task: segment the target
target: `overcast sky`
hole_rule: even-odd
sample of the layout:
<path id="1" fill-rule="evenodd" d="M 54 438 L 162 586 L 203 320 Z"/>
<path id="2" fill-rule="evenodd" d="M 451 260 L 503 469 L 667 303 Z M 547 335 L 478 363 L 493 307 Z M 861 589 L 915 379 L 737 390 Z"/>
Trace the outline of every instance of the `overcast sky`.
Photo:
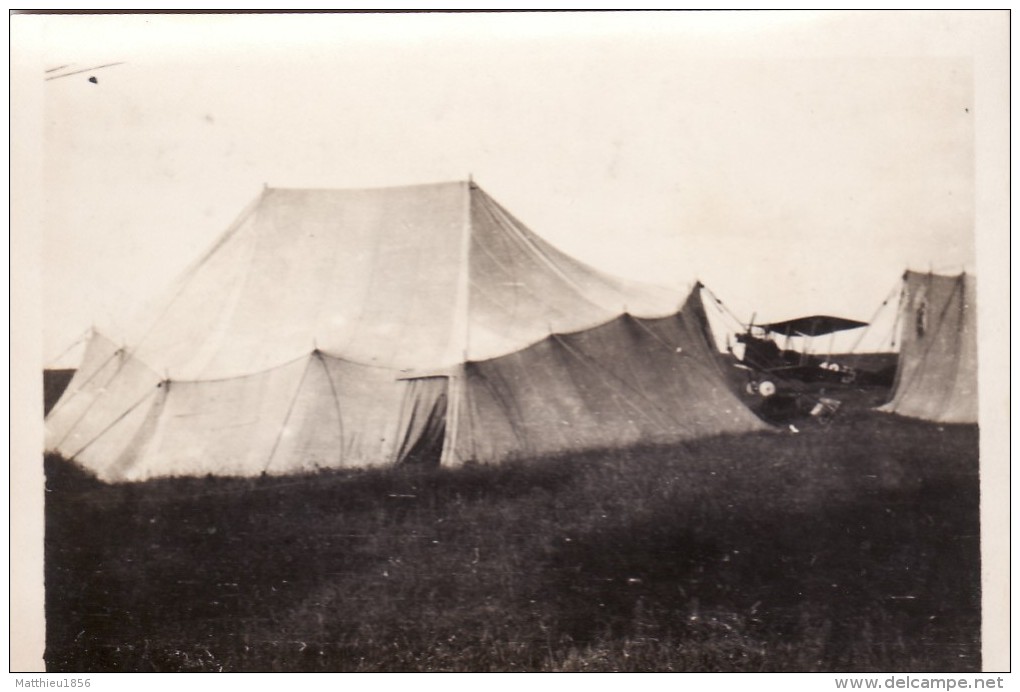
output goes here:
<path id="1" fill-rule="evenodd" d="M 963 14 L 720 13 L 507 15 L 99 16 L 21 17 L 42 24 L 39 72 L 71 64 L 56 74 L 120 61 L 124 64 L 44 82 L 43 168 L 45 188 L 42 254 L 44 353 L 52 358 L 89 326 L 119 319 L 164 287 L 229 225 L 264 186 L 330 188 L 402 185 L 474 178 L 487 192 L 543 237 L 603 271 L 678 287 L 700 277 L 741 316 L 772 320 L 819 312 L 867 320 L 906 267 L 954 271 L 975 269 L 975 33 Z"/>

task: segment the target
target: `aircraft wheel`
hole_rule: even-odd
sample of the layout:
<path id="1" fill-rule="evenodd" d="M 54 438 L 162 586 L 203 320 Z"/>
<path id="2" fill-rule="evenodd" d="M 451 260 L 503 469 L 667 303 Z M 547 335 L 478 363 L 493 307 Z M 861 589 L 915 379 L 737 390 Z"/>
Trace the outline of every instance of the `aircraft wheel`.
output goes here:
<path id="1" fill-rule="evenodd" d="M 746 392 L 751 395 L 757 394 L 758 390 L 757 383 L 753 382 L 748 382 L 745 387 Z"/>
<path id="2" fill-rule="evenodd" d="M 770 381 L 766 380 L 758 384 L 758 390 L 759 394 L 763 397 L 769 397 L 775 394 L 777 389 L 775 384 Z"/>

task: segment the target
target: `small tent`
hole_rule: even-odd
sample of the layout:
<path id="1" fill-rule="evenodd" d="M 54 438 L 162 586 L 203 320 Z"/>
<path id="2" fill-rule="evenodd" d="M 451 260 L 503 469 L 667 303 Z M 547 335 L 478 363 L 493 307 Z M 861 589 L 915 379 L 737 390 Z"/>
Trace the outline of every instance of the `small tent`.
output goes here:
<path id="1" fill-rule="evenodd" d="M 473 183 L 461 182 L 370 190 L 266 189 L 203 257 L 119 340 L 94 332 L 75 377 L 46 420 L 46 449 L 77 461 L 103 479 L 115 481 L 174 475 L 254 475 L 391 464 L 488 462 L 758 429 L 764 425 L 726 387 L 697 288 L 688 296 L 611 277 L 577 261 L 543 241 Z"/>
<path id="2" fill-rule="evenodd" d="M 975 277 L 967 274 L 949 276 L 908 271 L 904 275 L 899 311 L 900 329 L 900 354 L 891 400 L 880 409 L 911 417 L 947 423 L 977 423 L 978 413 Z"/>

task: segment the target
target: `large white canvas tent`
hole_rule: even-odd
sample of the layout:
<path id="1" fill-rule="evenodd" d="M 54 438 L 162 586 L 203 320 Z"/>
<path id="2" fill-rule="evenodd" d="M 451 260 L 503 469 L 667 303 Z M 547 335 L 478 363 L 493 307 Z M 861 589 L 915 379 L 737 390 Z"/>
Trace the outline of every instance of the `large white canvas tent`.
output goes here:
<path id="1" fill-rule="evenodd" d="M 912 417 L 947 423 L 976 423 L 978 418 L 976 309 L 975 300 L 975 277 L 966 273 L 952 276 L 906 271 L 899 309 L 900 328 L 900 349 L 899 362 L 891 400 L 881 410 Z"/>
<path id="2" fill-rule="evenodd" d="M 366 190 L 266 189 L 223 236 L 119 342 L 94 332 L 78 372 L 46 420 L 46 446 L 109 480 L 135 480 L 168 475 L 253 475 L 384 464 L 491 462 L 595 448 L 617 448 L 639 442 L 673 441 L 764 426 L 725 386 L 697 287 L 689 296 L 613 278 L 575 260 L 540 239 L 473 183 L 453 183 Z"/>

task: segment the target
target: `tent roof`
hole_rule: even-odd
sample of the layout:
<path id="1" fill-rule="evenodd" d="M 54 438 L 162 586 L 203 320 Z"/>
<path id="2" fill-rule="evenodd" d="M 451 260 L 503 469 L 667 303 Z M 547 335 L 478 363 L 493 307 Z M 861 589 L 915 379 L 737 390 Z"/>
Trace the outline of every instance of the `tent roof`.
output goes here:
<path id="1" fill-rule="evenodd" d="M 757 325 L 769 331 L 782 334 L 813 337 L 867 326 L 868 323 L 850 319 L 823 315 L 814 315 L 761 325 Z"/>
<path id="2" fill-rule="evenodd" d="M 524 348 L 552 333 L 571 332 L 601 324 L 625 312 L 646 318 L 676 313 L 685 297 L 676 292 L 613 277 L 573 259 L 538 237 L 472 182 L 452 182 L 409 187 L 351 190 L 267 189 L 158 304 L 137 319 L 124 340 L 134 355 L 151 367 L 176 378 L 209 379 L 262 372 L 315 350 L 350 361 L 411 372 L 438 369 L 466 361 L 492 358 Z"/>
<path id="3" fill-rule="evenodd" d="M 413 187 L 347 191 L 267 189 L 201 259 L 136 324 L 128 339 L 114 341 L 94 334 L 82 366 L 46 421 L 46 448 L 77 460 L 104 480 L 130 480 L 169 475 L 253 475 L 416 462 L 455 464 L 545 456 L 571 450 L 624 447 L 639 442 L 664 442 L 765 426 L 726 387 L 698 289 L 686 295 L 616 278 L 574 260 L 538 237 L 470 182 Z"/>

